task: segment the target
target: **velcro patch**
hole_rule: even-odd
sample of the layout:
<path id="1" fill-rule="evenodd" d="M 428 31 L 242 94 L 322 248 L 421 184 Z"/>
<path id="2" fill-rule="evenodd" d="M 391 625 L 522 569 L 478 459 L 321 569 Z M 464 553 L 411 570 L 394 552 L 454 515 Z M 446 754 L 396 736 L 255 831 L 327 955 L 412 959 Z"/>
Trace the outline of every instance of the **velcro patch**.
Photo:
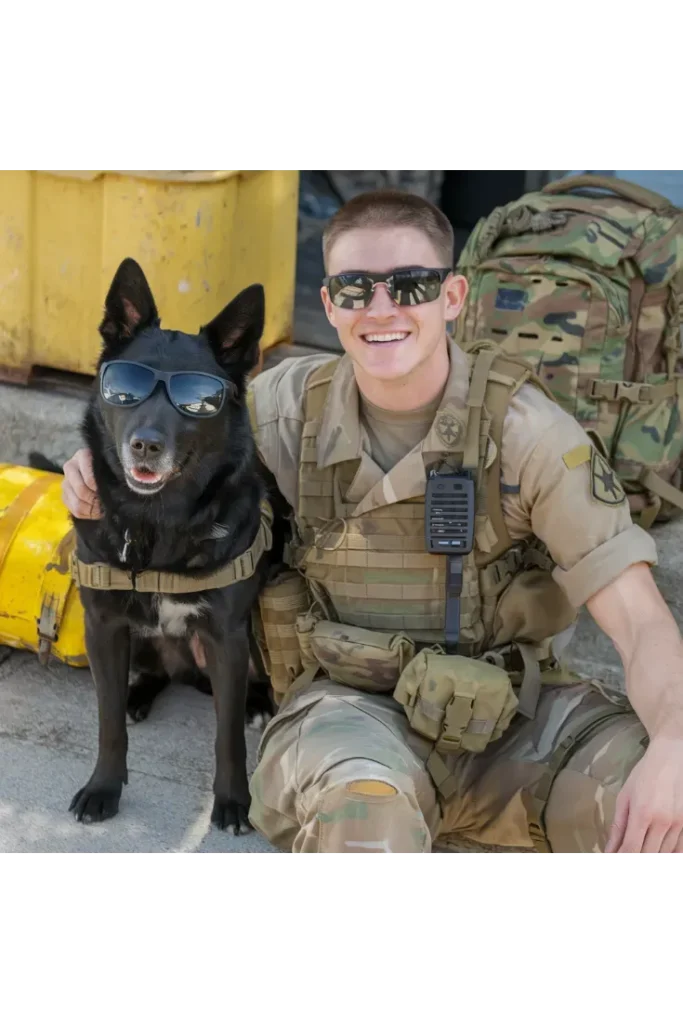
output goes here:
<path id="1" fill-rule="evenodd" d="M 592 446 L 589 444 L 582 444 L 572 449 L 563 455 L 563 460 L 567 468 L 571 470 L 590 461 L 591 459 Z"/>
<path id="2" fill-rule="evenodd" d="M 617 475 L 597 449 L 593 448 L 591 454 L 590 478 L 591 482 L 591 494 L 599 502 L 611 506 L 618 506 L 626 500 L 626 495 Z"/>
<path id="3" fill-rule="evenodd" d="M 398 792 L 395 787 L 381 780 L 358 780 L 347 784 L 346 788 L 348 792 L 365 796 L 395 796 Z"/>

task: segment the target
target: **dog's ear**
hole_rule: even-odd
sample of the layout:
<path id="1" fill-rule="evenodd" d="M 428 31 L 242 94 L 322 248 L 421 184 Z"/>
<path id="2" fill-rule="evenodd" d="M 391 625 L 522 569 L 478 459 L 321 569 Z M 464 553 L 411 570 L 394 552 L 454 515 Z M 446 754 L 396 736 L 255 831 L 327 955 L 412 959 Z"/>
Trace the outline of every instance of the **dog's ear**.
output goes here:
<path id="1" fill-rule="evenodd" d="M 201 328 L 202 333 L 209 339 L 218 363 L 227 369 L 247 374 L 256 366 L 259 358 L 259 342 L 263 332 L 265 317 L 265 294 L 262 285 L 254 284 L 243 290 L 208 324 Z"/>
<path id="2" fill-rule="evenodd" d="M 155 302 L 147 280 L 141 268 L 135 260 L 127 258 L 120 265 L 114 277 L 105 301 L 104 317 L 99 329 L 106 347 L 129 339 L 138 331 L 159 322 L 159 318 Z"/>

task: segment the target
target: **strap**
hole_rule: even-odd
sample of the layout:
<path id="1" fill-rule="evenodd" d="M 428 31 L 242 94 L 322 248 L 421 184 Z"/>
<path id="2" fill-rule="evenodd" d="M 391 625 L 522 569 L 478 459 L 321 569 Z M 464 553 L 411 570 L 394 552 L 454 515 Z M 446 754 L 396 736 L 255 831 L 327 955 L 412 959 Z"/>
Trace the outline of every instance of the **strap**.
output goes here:
<path id="1" fill-rule="evenodd" d="M 253 575 L 261 556 L 272 547 L 272 526 L 273 514 L 267 502 L 261 504 L 261 520 L 255 540 L 250 547 L 227 565 L 211 574 L 201 577 L 151 570 L 147 570 L 137 574 L 101 563 L 84 563 L 73 554 L 71 562 L 72 575 L 79 586 L 102 590 L 133 591 L 141 593 L 185 594 L 226 587 L 249 578 Z"/>
<path id="2" fill-rule="evenodd" d="M 46 567 L 43 575 L 40 599 L 40 614 L 38 620 L 38 656 L 41 665 L 47 665 L 53 643 L 57 640 L 65 606 L 73 583 L 72 575 L 67 571 L 75 544 L 75 532 L 72 528 L 61 539 L 53 555 L 52 560 Z"/>
<path id="3" fill-rule="evenodd" d="M 659 384 L 654 384 L 626 381 L 614 381 L 598 379 L 592 379 L 588 380 L 587 398 L 611 401 L 626 401 L 632 404 L 643 405 L 657 403 L 667 398 L 673 397 L 680 391 L 682 378 L 678 377 Z"/>
<path id="4" fill-rule="evenodd" d="M 598 189 L 608 191 L 615 195 L 645 207 L 657 213 L 663 213 L 672 209 L 671 202 L 659 194 L 627 181 L 620 179 L 587 174 L 557 180 L 547 184 L 542 188 L 542 193 L 548 195 L 558 195 L 584 188 Z"/>
<path id="5" fill-rule="evenodd" d="M 327 396 L 328 389 L 341 358 L 337 357 L 330 360 L 315 369 L 306 379 L 304 397 L 304 416 L 305 422 L 318 419 L 322 414 Z"/>
<path id="6" fill-rule="evenodd" d="M 483 348 L 477 354 L 471 378 L 467 401 L 468 414 L 466 435 L 462 466 L 463 470 L 476 471 L 479 463 L 481 418 L 489 373 L 498 352 L 493 348 Z"/>
<path id="7" fill-rule="evenodd" d="M 442 756 L 433 748 L 425 764 L 427 769 L 437 790 L 444 800 L 449 800 L 456 792 L 456 785 L 453 773 L 447 766 Z"/>
<path id="8" fill-rule="evenodd" d="M 649 469 L 644 467 L 639 476 L 639 482 L 658 497 L 683 510 L 683 492 L 676 488 Z"/>
<path id="9" fill-rule="evenodd" d="M 457 653 L 460 632 L 460 622 L 461 608 L 460 601 L 463 585 L 463 557 L 458 555 L 449 555 L 447 564 L 446 573 L 445 645 L 449 653 Z"/>
<path id="10" fill-rule="evenodd" d="M 293 695 L 300 692 L 308 687 L 314 680 L 320 670 L 320 666 L 316 664 L 308 667 L 288 686 L 283 696 L 283 700 L 280 706 L 282 708 L 290 699 Z"/>
<path id="11" fill-rule="evenodd" d="M 42 474 L 22 491 L 18 495 L 0 518 L 0 565 L 3 564 L 7 553 L 15 535 L 26 517 L 31 511 L 39 499 L 59 478 L 52 474 Z"/>
<path id="12" fill-rule="evenodd" d="M 519 694 L 517 711 L 529 720 L 534 719 L 541 691 L 541 669 L 533 647 L 529 644 L 517 642 L 515 645 L 522 658 L 524 669 Z"/>
<path id="13" fill-rule="evenodd" d="M 501 461 L 504 424 L 511 396 L 531 377 L 530 367 L 525 363 L 508 357 L 499 353 L 490 373 L 486 393 L 486 408 L 491 418 L 490 429 L 490 437 L 495 446 L 496 455 L 493 462 L 486 471 L 486 511 L 496 536 L 496 543 L 494 551 L 506 551 L 512 544 L 503 513 L 500 490 L 501 478 Z"/>

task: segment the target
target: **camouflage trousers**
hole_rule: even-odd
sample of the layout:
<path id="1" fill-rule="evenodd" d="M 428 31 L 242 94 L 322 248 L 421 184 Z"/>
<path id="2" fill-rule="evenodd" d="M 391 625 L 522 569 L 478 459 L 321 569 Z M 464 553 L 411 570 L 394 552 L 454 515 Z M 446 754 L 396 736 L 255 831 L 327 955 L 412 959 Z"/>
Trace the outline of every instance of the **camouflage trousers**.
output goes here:
<path id="1" fill-rule="evenodd" d="M 443 758 L 449 773 L 449 794 L 445 799 L 436 789 L 426 765 L 433 746 L 411 730 L 402 708 L 390 696 L 366 693 L 325 680 L 318 680 L 289 700 L 267 726 L 259 747 L 259 761 L 251 783 L 251 822 L 272 844 L 294 852 L 421 852 L 462 839 L 511 848 L 545 847 L 555 852 L 600 852 L 606 844 L 619 791 L 647 746 L 646 731 L 632 711 L 622 713 L 588 682 L 544 686 L 534 721 L 517 716 L 503 736 L 480 754 L 461 753 Z M 544 832 L 539 845 L 539 821 Z"/>

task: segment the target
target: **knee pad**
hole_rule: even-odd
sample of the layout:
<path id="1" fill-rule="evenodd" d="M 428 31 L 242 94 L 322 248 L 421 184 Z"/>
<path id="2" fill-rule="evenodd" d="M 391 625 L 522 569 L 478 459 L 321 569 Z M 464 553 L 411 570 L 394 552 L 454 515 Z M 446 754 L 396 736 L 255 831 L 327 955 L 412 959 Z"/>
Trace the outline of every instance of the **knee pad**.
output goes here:
<path id="1" fill-rule="evenodd" d="M 322 779 L 319 794 L 314 807 L 316 829 L 318 833 L 318 847 L 321 852 L 426 852 L 431 848 L 431 837 L 416 799 L 411 780 L 374 763 L 356 759 L 340 763 Z"/>

